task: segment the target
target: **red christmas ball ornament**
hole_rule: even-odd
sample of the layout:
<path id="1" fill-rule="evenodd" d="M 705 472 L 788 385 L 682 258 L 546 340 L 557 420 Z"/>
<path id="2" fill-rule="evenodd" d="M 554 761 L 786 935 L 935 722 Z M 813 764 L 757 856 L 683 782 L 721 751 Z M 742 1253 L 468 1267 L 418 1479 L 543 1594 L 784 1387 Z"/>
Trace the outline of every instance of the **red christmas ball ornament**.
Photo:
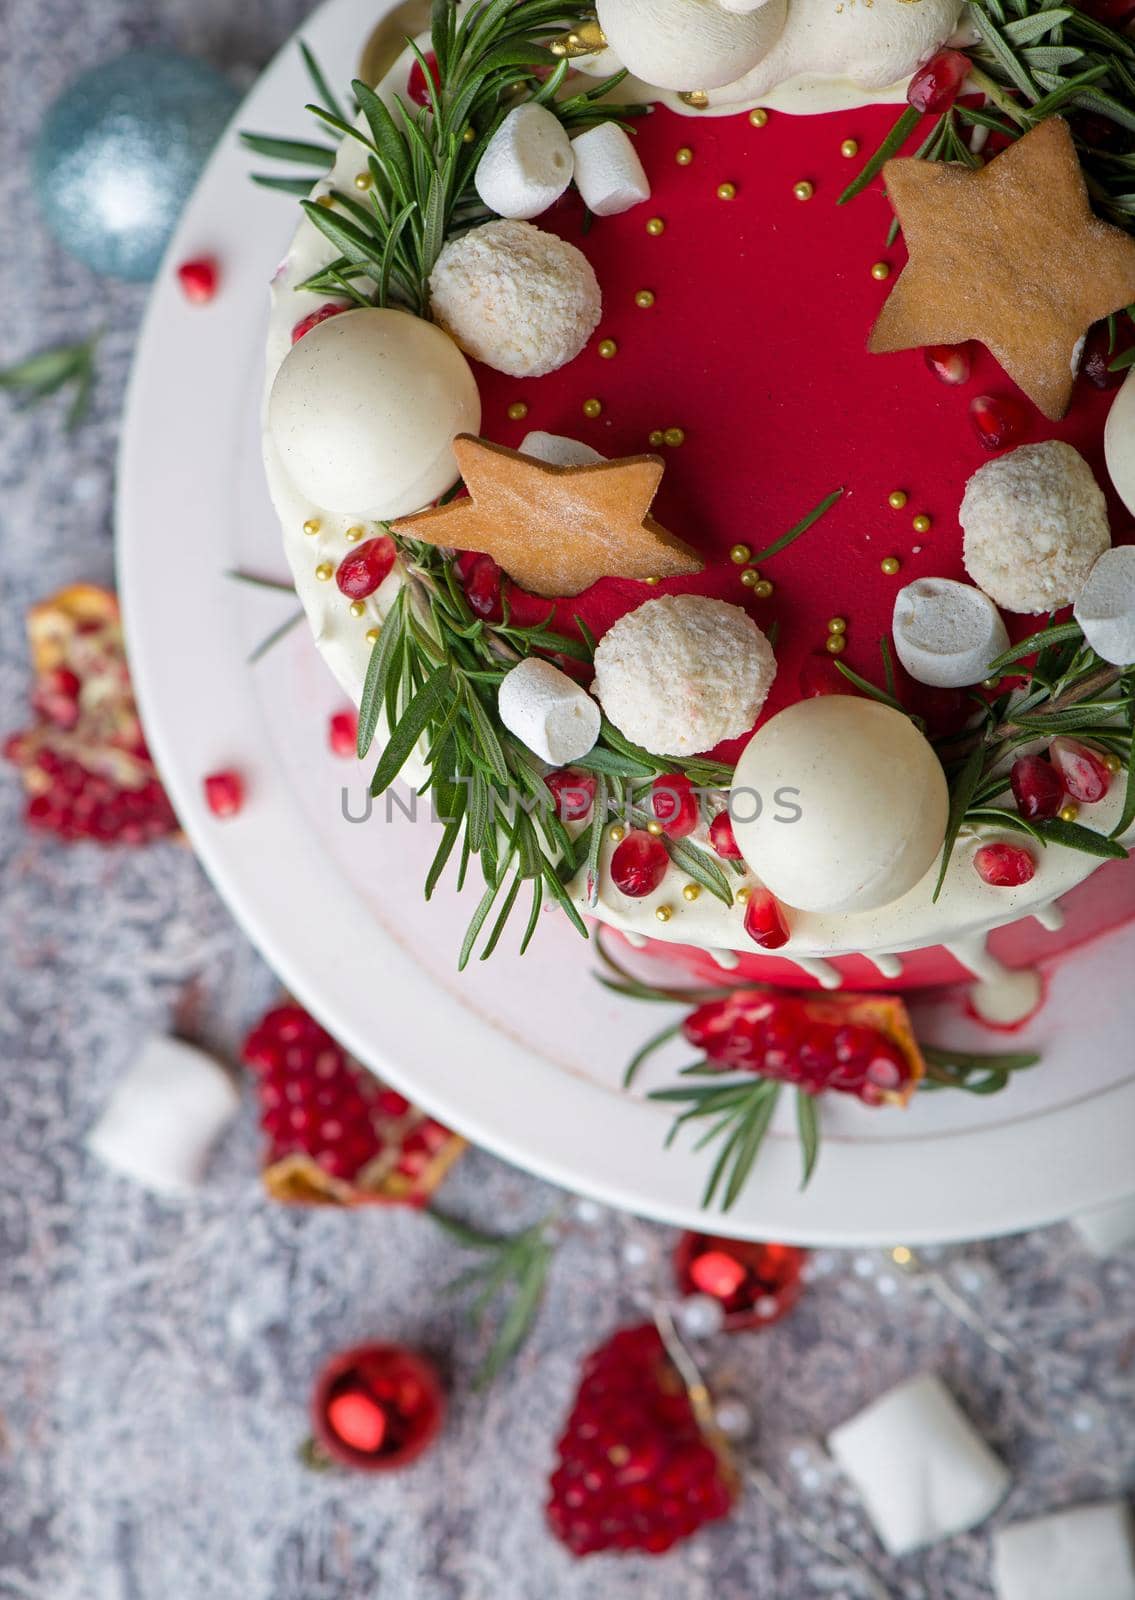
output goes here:
<path id="1" fill-rule="evenodd" d="M 317 1443 L 338 1463 L 357 1470 L 378 1472 L 397 1470 L 410 1464 L 428 1449 L 441 1428 L 445 1405 L 441 1380 L 433 1363 L 419 1352 L 390 1342 L 357 1346 L 335 1355 L 319 1374 L 312 1398 L 312 1424 Z"/>
<path id="2" fill-rule="evenodd" d="M 683 1295 L 707 1295 L 719 1302 L 725 1314 L 724 1330 L 735 1331 L 767 1326 L 781 1319 L 796 1305 L 803 1288 L 802 1271 L 808 1252 L 786 1244 L 739 1240 L 686 1231 L 679 1240 L 673 1256 L 677 1284 Z"/>

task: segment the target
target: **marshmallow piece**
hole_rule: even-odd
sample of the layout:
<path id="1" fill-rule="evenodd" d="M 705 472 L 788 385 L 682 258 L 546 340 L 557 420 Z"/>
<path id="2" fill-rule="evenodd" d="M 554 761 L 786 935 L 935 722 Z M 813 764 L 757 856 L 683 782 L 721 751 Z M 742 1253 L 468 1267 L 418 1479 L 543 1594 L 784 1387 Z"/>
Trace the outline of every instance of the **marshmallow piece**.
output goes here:
<path id="1" fill-rule="evenodd" d="M 1130 1511 L 1125 1504 L 1115 1501 L 1087 1505 L 997 1529 L 993 1542 L 993 1568 L 998 1600 L 1135 1600 L 1135 1547 Z"/>
<path id="2" fill-rule="evenodd" d="M 896 653 L 913 680 L 932 687 L 961 688 L 978 684 L 989 675 L 990 664 L 1010 646 L 1006 627 L 994 603 L 980 589 L 954 580 L 925 577 L 903 587 L 895 598 L 892 627 Z"/>
<path id="3" fill-rule="evenodd" d="M 897 1556 L 976 1526 L 993 1511 L 1010 1487 L 1010 1474 L 969 1423 L 939 1379 L 925 1373 L 891 1390 L 828 1436 L 828 1448 L 859 1491 L 881 1541 L 890 1554 Z"/>
<path id="4" fill-rule="evenodd" d="M 575 183 L 585 204 L 594 215 L 603 216 L 618 214 L 648 199 L 651 193 L 650 185 L 631 139 L 614 121 L 595 125 L 572 141 Z"/>
<path id="5" fill-rule="evenodd" d="M 114 1171 L 160 1194 L 186 1196 L 200 1187 L 212 1147 L 239 1108 L 240 1098 L 234 1079 L 209 1055 L 182 1041 L 154 1035 L 116 1087 L 99 1119 L 86 1136 L 87 1148 Z"/>
<path id="6" fill-rule="evenodd" d="M 1129 1198 L 1081 1213 L 1070 1219 L 1072 1226 L 1089 1249 L 1098 1256 L 1105 1257 L 1135 1245 L 1135 1194 Z"/>
<path id="7" fill-rule="evenodd" d="M 1126 545 L 1106 550 L 1095 563 L 1072 611 L 1090 646 L 1105 660 L 1115 665 L 1126 666 L 1135 663 L 1135 546 Z"/>
<path id="8" fill-rule="evenodd" d="M 533 657 L 520 661 L 502 680 L 498 693 L 498 709 L 503 724 L 535 754 L 557 767 L 579 759 L 591 750 L 599 736 L 601 721 L 599 706 L 576 682 L 549 661 Z"/>
<path id="9" fill-rule="evenodd" d="M 630 73 L 655 87 L 673 90 L 707 90 L 730 84 L 756 66 L 772 46 L 784 24 L 785 0 L 775 0 L 742 14 L 726 9 L 715 0 L 597 0 L 597 18 L 607 42 Z"/>
<path id="10" fill-rule="evenodd" d="M 526 434 L 518 448 L 521 454 L 558 466 L 574 466 L 593 465 L 603 462 L 606 458 L 586 443 L 567 437 L 533 429 Z"/>
<path id="11" fill-rule="evenodd" d="M 572 178 L 572 154 L 570 141 L 559 119 L 544 106 L 528 102 L 510 111 L 491 139 L 477 167 L 473 184 L 486 207 L 508 219 L 531 219 L 549 208 L 566 189 Z"/>

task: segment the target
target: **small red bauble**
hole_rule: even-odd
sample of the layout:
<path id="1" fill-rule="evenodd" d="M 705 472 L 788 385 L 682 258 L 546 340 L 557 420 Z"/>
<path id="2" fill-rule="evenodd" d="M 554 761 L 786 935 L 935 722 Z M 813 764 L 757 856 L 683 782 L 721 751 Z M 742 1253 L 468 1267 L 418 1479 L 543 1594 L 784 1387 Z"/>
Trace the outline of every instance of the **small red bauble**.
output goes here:
<path id="1" fill-rule="evenodd" d="M 719 1301 L 725 1313 L 724 1329 L 734 1331 L 771 1325 L 794 1307 L 803 1289 L 801 1274 L 808 1252 L 789 1245 L 767 1242 L 745 1241 L 689 1232 L 682 1235 L 675 1249 L 674 1263 L 677 1282 L 682 1295 L 705 1294 Z"/>
<path id="2" fill-rule="evenodd" d="M 667 851 L 658 838 L 645 830 L 631 830 L 617 846 L 611 858 L 611 877 L 616 888 L 629 897 L 636 898 L 647 896 L 657 888 L 664 878 L 669 862 Z"/>
<path id="3" fill-rule="evenodd" d="M 662 774 L 654 780 L 649 805 L 654 818 L 662 827 L 667 836 L 676 839 L 686 837 L 694 831 L 700 818 L 699 798 L 690 779 L 683 774 Z"/>
<path id="4" fill-rule="evenodd" d="M 729 811 L 725 809 L 714 817 L 709 826 L 709 840 L 715 852 L 720 858 L 728 860 L 739 860 L 743 858 L 743 854 L 736 840 Z"/>
<path id="5" fill-rule="evenodd" d="M 1028 820 L 1046 819 L 1054 817 L 1060 809 L 1064 794 L 1064 784 L 1061 776 L 1050 762 L 1037 755 L 1019 757 L 1013 764 L 1010 775 L 1011 788 L 1019 813 Z"/>
<path id="6" fill-rule="evenodd" d="M 980 442 L 989 450 L 997 450 L 1018 443 L 1026 432 L 1028 420 L 1024 406 L 1013 397 L 983 395 L 975 398 L 970 405 L 970 417 Z"/>
<path id="7" fill-rule="evenodd" d="M 959 51 L 944 48 L 929 59 L 911 78 L 907 91 L 908 104 L 922 114 L 939 114 L 949 109 L 958 97 L 970 67 L 969 59 Z"/>
<path id="8" fill-rule="evenodd" d="M 744 923 L 745 932 L 761 947 L 767 949 L 779 949 L 788 942 L 790 935 L 779 905 L 774 896 L 766 889 L 754 889 L 751 893 L 745 910 Z"/>
<path id="9" fill-rule="evenodd" d="M 1089 747 L 1067 737 L 1056 737 L 1049 746 L 1049 755 L 1067 793 L 1076 801 L 1087 804 L 1097 803 L 1106 797 L 1110 787 L 1111 775 L 1101 757 Z"/>
<path id="10" fill-rule="evenodd" d="M 1006 843 L 992 843 L 980 847 L 974 854 L 974 867 L 984 882 L 995 887 L 1016 887 L 1031 881 L 1035 873 L 1035 862 L 1030 852 L 1022 846 Z"/>
<path id="11" fill-rule="evenodd" d="M 968 381 L 971 371 L 969 354 L 965 346 L 935 345 L 924 348 L 924 357 L 929 370 L 942 382 L 951 386 L 961 385 Z"/>
<path id="12" fill-rule="evenodd" d="M 226 819 L 237 815 L 243 807 L 245 795 L 243 779 L 238 772 L 229 769 L 207 775 L 203 781 L 205 799 L 209 809 L 217 818 Z"/>
<path id="13" fill-rule="evenodd" d="M 177 269 L 177 276 L 185 298 L 193 304 L 206 304 L 216 296 L 219 280 L 218 266 L 214 258 L 202 257 L 182 263 Z"/>
<path id="14" fill-rule="evenodd" d="M 359 544 L 339 565 L 335 573 L 338 589 L 351 600 L 361 600 L 375 592 L 392 570 L 396 556 L 396 549 L 390 536 L 383 535 Z"/>
<path id="15" fill-rule="evenodd" d="M 328 725 L 328 740 L 331 751 L 335 754 L 344 758 L 356 755 L 357 751 L 358 721 L 357 713 L 351 709 L 335 713 L 330 717 Z"/>
<path id="16" fill-rule="evenodd" d="M 558 816 L 564 822 L 583 820 L 589 813 L 594 802 L 598 783 L 595 774 L 576 768 L 563 768 L 544 775 L 544 783 L 552 794 Z"/>
<path id="17" fill-rule="evenodd" d="M 291 344 L 295 344 L 315 327 L 324 321 L 349 309 L 347 305 L 335 303 L 328 303 L 315 310 L 296 323 L 293 327 L 291 335 Z"/>
<path id="18" fill-rule="evenodd" d="M 439 1432 L 444 1414 L 444 1399 L 440 1378 L 432 1362 L 419 1353 L 399 1345 L 382 1343 L 354 1347 L 332 1358 L 318 1378 L 312 1400 L 312 1424 L 317 1441 L 332 1458 L 346 1466 L 365 1471 L 392 1471 L 408 1465 L 423 1454 Z"/>
<path id="19" fill-rule="evenodd" d="M 426 107 L 430 106 L 430 91 L 431 83 L 435 90 L 438 82 L 438 65 L 436 55 L 432 52 L 425 52 L 424 58 L 429 74 L 429 83 L 419 60 L 415 58 L 410 70 L 407 88 L 407 95 L 410 101 L 419 106 Z"/>

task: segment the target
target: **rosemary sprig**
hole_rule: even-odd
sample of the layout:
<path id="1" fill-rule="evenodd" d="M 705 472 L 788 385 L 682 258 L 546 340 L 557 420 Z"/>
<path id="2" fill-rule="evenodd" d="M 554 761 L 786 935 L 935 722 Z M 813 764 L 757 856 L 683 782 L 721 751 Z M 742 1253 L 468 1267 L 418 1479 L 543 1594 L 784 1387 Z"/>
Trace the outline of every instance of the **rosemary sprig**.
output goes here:
<path id="1" fill-rule="evenodd" d="M 24 405 L 31 406 L 73 384 L 74 391 L 64 424 L 68 432 L 73 431 L 83 419 L 89 407 L 94 377 L 94 360 L 100 335 L 95 335 L 87 340 L 44 349 L 0 371 L 0 388 L 16 395 Z"/>
<path id="2" fill-rule="evenodd" d="M 961 1089 L 974 1094 L 987 1095 L 1001 1091 L 1008 1086 L 1012 1074 L 1032 1067 L 1040 1061 L 1039 1053 L 1032 1052 L 1004 1053 L 982 1053 L 962 1052 L 924 1045 L 920 1047 L 928 1072 L 919 1087 L 927 1091 L 949 1088 Z"/>
<path id="3" fill-rule="evenodd" d="M 474 1381 L 477 1388 L 485 1387 L 503 1370 L 524 1343 L 540 1307 L 550 1267 L 557 1247 L 553 1233 L 554 1217 L 549 1217 L 512 1236 L 490 1235 L 431 1209 L 431 1218 L 462 1247 L 481 1254 L 485 1260 L 456 1277 L 447 1287 L 452 1294 L 476 1287 L 478 1291 L 469 1308 L 469 1316 L 479 1330 L 502 1295 L 506 1297 L 503 1310 L 498 1309 L 494 1335 Z"/>

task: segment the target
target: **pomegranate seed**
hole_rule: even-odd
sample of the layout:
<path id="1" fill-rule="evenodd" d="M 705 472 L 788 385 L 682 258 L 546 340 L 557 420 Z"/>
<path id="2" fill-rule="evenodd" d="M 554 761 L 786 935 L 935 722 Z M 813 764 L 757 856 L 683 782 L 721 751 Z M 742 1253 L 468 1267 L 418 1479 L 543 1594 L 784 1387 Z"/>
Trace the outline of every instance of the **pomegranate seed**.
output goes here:
<path id="1" fill-rule="evenodd" d="M 564 822 L 583 820 L 589 813 L 594 802 L 597 788 L 596 775 L 577 768 L 563 768 L 544 775 L 544 782 L 552 795 L 560 820 Z"/>
<path id="2" fill-rule="evenodd" d="M 765 889 L 754 889 L 751 893 L 745 910 L 744 923 L 745 932 L 764 949 L 779 949 L 788 942 L 790 935 L 778 903 L 773 895 Z"/>
<path id="3" fill-rule="evenodd" d="M 295 344 L 315 327 L 324 321 L 349 309 L 347 305 L 335 303 L 328 303 L 310 313 L 294 325 L 291 334 L 291 344 Z"/>
<path id="4" fill-rule="evenodd" d="M 640 898 L 653 892 L 663 880 L 669 863 L 669 858 L 665 848 L 659 839 L 645 830 L 631 830 L 617 846 L 611 858 L 611 876 L 616 888 L 629 897 Z"/>
<path id="5" fill-rule="evenodd" d="M 419 106 L 428 107 L 431 103 L 431 89 L 436 92 L 438 81 L 438 67 L 436 55 L 432 52 L 426 52 L 424 58 L 429 74 L 429 82 L 420 62 L 416 57 L 411 67 L 407 88 L 408 99 Z"/>
<path id="6" fill-rule="evenodd" d="M 1062 777 L 1049 761 L 1037 755 L 1019 757 L 1012 766 L 1010 777 L 1011 788 L 1019 813 L 1028 820 L 1054 818 L 1063 803 L 1064 789 Z"/>
<path id="7" fill-rule="evenodd" d="M 1023 405 L 1013 397 L 981 395 L 970 402 L 970 417 L 980 442 L 989 450 L 998 450 L 1016 443 L 1024 436 L 1028 423 L 1028 416 Z"/>
<path id="8" fill-rule="evenodd" d="M 1029 882 L 1035 874 L 1035 862 L 1030 852 L 1021 846 L 1007 843 L 993 843 L 979 847 L 974 856 L 974 867 L 984 882 L 994 887 L 1015 887 Z"/>
<path id="9" fill-rule="evenodd" d="M 1111 363 L 1118 351 L 1111 350 L 1108 326 L 1106 322 L 1099 322 L 1092 327 L 1086 338 L 1081 358 L 1079 370 L 1095 388 L 1106 391 L 1117 386 L 1123 381 L 1124 371 L 1111 371 Z"/>
<path id="10" fill-rule="evenodd" d="M 226 819 L 237 815 L 244 805 L 244 784 L 241 775 L 236 771 L 229 769 L 207 775 L 204 780 L 204 790 L 206 802 L 211 812 L 219 818 Z"/>
<path id="11" fill-rule="evenodd" d="M 939 114 L 949 109 L 957 99 L 970 68 L 969 58 L 957 50 L 944 49 L 939 51 L 914 74 L 909 83 L 907 93 L 908 103 L 917 111 L 924 114 Z"/>
<path id="12" fill-rule="evenodd" d="M 478 555 L 469 568 L 465 580 L 466 595 L 471 609 L 478 615 L 489 620 L 500 620 L 503 614 L 501 603 L 501 570 L 493 558 L 487 555 Z"/>
<path id="13" fill-rule="evenodd" d="M 357 751 L 358 721 L 357 713 L 353 709 L 336 712 L 329 718 L 328 735 L 330 749 L 335 755 L 343 757 L 353 757 Z"/>
<path id="14" fill-rule="evenodd" d="M 736 840 L 729 811 L 725 810 L 716 815 L 710 823 L 708 832 L 710 844 L 720 858 L 728 860 L 739 860 L 743 858 L 743 854 Z"/>
<path id="15" fill-rule="evenodd" d="M 340 563 L 336 572 L 336 582 L 339 589 L 348 598 L 360 600 L 375 592 L 391 571 L 396 557 L 396 550 L 391 537 L 384 535 L 361 543 Z"/>
<path id="16" fill-rule="evenodd" d="M 216 261 L 211 257 L 202 257 L 182 263 L 177 269 L 177 276 L 186 299 L 193 304 L 206 304 L 216 296 L 219 280 L 219 273 Z"/>
<path id="17" fill-rule="evenodd" d="M 694 831 L 700 818 L 699 798 L 690 780 L 682 774 L 664 774 L 653 781 L 650 808 L 654 817 L 669 837 L 676 839 L 686 837 Z"/>
<path id="18" fill-rule="evenodd" d="M 380 1449 L 387 1433 L 387 1419 L 385 1411 L 369 1394 L 357 1392 L 348 1392 L 337 1395 L 328 1402 L 326 1413 L 328 1422 L 340 1440 L 351 1448 L 364 1453 L 374 1453 Z"/>
<path id="19" fill-rule="evenodd" d="M 944 384 L 955 386 L 963 384 L 969 380 L 971 369 L 969 354 L 965 346 L 935 345 L 924 348 L 924 356 L 927 367 Z"/>
<path id="20" fill-rule="evenodd" d="M 1088 804 L 1097 803 L 1107 795 L 1110 787 L 1111 775 L 1103 761 L 1095 751 L 1084 745 L 1066 737 L 1056 737 L 1049 746 L 1049 756 L 1068 794 L 1077 801 Z"/>
<path id="21" fill-rule="evenodd" d="M 812 698 L 824 695 L 843 695 L 854 696 L 858 692 L 852 684 L 837 668 L 830 654 L 823 651 L 810 653 L 805 659 L 798 676 L 798 685 L 801 698 Z"/>
<path id="22" fill-rule="evenodd" d="M 73 728 L 80 718 L 79 697 L 82 685 L 77 675 L 68 669 L 56 668 L 48 671 L 37 681 L 32 696 L 32 705 L 37 712 L 55 725 L 65 729 Z"/>

